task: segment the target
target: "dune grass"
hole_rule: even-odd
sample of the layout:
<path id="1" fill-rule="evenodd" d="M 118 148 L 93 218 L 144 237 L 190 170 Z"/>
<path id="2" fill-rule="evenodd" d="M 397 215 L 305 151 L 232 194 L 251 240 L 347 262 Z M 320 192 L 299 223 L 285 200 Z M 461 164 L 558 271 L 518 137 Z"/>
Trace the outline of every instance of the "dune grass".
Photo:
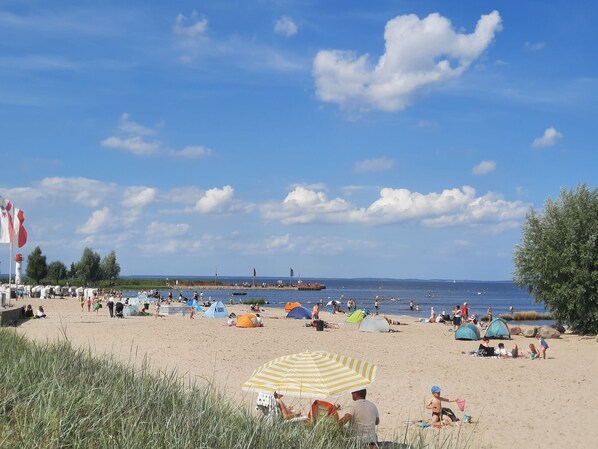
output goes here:
<path id="1" fill-rule="evenodd" d="M 291 423 L 272 423 L 254 416 L 247 408 L 236 405 L 213 387 L 192 385 L 174 373 L 166 374 L 150 370 L 146 362 L 136 370 L 110 358 L 93 356 L 87 351 L 74 349 L 67 341 L 41 344 L 28 341 L 11 329 L 0 329 L 0 448 L 140 448 L 263 449 L 279 448 L 316 449 L 355 449 L 364 447 L 342 433 L 336 425 L 305 426 Z M 395 439 L 401 443 L 385 446 L 391 448 L 461 448 L 471 446 L 460 432 L 444 434 L 407 429 Z"/>
<path id="2" fill-rule="evenodd" d="M 515 312 L 512 317 L 510 314 L 503 314 L 499 317 L 507 321 L 512 321 L 510 320 L 519 321 L 523 321 L 546 320 L 550 320 L 554 319 L 553 315 L 549 313 L 539 313 L 535 311 L 522 311 L 520 312 Z"/>

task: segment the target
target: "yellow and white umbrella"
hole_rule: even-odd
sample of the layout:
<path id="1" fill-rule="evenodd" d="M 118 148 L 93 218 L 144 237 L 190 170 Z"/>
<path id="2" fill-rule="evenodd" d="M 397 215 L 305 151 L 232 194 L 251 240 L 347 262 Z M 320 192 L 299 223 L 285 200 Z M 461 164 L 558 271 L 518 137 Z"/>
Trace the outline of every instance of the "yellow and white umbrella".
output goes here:
<path id="1" fill-rule="evenodd" d="M 343 392 L 359 390 L 371 384 L 375 378 L 377 367 L 370 363 L 346 356 L 320 351 L 315 352 L 304 352 L 277 358 L 257 368 L 250 377 L 242 386 L 243 390 L 251 392 L 271 393 L 275 391 L 291 396 L 307 397 L 320 399 Z"/>

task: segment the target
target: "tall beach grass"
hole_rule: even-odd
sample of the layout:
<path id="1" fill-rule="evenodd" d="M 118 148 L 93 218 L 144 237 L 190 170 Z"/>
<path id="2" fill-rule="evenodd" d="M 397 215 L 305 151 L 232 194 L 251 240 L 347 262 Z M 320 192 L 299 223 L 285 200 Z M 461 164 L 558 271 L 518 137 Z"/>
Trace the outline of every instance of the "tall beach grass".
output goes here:
<path id="1" fill-rule="evenodd" d="M 176 374 L 157 373 L 145 363 L 135 369 L 108 357 L 92 356 L 89 351 L 75 349 L 66 341 L 42 344 L 28 341 L 12 329 L 0 329 L 0 448 L 125 448 L 278 449 L 355 449 L 364 447 L 346 435 L 335 425 L 326 425 L 325 421 L 315 426 L 308 426 L 292 423 L 272 423 L 255 416 L 246 408 L 235 404 L 214 387 L 191 384 Z M 470 438 L 459 432 L 444 432 L 434 429 L 420 429 L 409 427 L 396 434 L 395 443 L 382 446 L 390 448 L 437 448 L 449 449 L 471 447 Z"/>

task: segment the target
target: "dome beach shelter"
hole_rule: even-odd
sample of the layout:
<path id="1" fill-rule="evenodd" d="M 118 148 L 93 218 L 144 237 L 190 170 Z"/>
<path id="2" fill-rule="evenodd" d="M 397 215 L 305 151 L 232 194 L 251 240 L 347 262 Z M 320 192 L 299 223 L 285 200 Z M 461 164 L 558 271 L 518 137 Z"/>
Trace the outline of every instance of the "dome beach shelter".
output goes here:
<path id="1" fill-rule="evenodd" d="M 289 312 L 295 308 L 301 306 L 301 303 L 297 302 L 287 302 L 285 306 L 285 312 Z"/>
<path id="2" fill-rule="evenodd" d="M 286 314 L 286 318 L 303 319 L 311 319 L 312 317 L 311 311 L 304 307 L 300 306 L 298 306 L 289 311 L 287 315 Z"/>
<path id="3" fill-rule="evenodd" d="M 490 324 L 486 331 L 485 337 L 495 339 L 502 339 L 504 338 L 509 339 L 511 338 L 509 329 L 507 323 L 504 319 L 500 318 L 495 318 Z"/>
<path id="4" fill-rule="evenodd" d="M 229 313 L 224 305 L 221 301 L 216 301 L 204 312 L 203 317 L 206 318 L 228 318 Z"/>
<path id="5" fill-rule="evenodd" d="M 364 319 L 367 314 L 366 310 L 358 309 L 350 315 L 349 316 L 346 321 L 349 322 L 355 323 L 359 323 Z"/>
<path id="6" fill-rule="evenodd" d="M 360 322 L 359 329 L 360 332 L 379 333 L 388 333 L 390 330 L 390 326 L 387 320 L 383 316 L 378 316 L 368 315 Z"/>
<path id="7" fill-rule="evenodd" d="M 478 327 L 470 323 L 465 323 L 458 328 L 455 332 L 455 340 L 472 340 L 476 341 L 481 339 L 480 334 Z"/>

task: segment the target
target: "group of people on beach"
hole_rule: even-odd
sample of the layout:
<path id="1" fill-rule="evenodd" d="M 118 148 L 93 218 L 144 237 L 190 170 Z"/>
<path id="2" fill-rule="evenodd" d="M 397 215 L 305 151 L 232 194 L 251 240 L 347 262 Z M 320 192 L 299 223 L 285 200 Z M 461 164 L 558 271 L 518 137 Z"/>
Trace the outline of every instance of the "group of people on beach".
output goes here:
<path id="1" fill-rule="evenodd" d="M 324 406 L 325 416 L 336 421 L 341 429 L 348 424 L 348 429 L 354 437 L 361 441 L 370 449 L 378 449 L 380 444 L 377 434 L 377 427 L 380 423 L 380 416 L 376 405 L 367 399 L 367 389 L 351 391 L 352 402 L 344 413 L 339 413 L 341 409 L 340 405 L 317 400 L 312 405 L 312 411 L 307 417 L 303 417 L 301 412 L 297 412 L 283 402 L 283 395 L 276 392 L 271 395 L 260 393 L 257 398 L 256 409 L 261 411 L 269 418 L 278 417 L 283 420 L 307 421 L 313 423 L 319 418 L 314 406 L 319 403 Z M 443 406 L 443 402 L 456 402 L 460 410 L 464 411 L 465 401 L 459 398 L 449 399 L 441 396 L 441 387 L 432 385 L 431 390 L 432 397 L 425 403 L 425 408 L 432 411 L 430 419 L 420 420 L 420 426 L 460 425 L 460 420 L 450 408 Z M 464 415 L 464 422 L 469 422 L 471 417 Z"/>
<path id="2" fill-rule="evenodd" d="M 25 319 L 26 318 L 47 318 L 46 314 L 42 305 L 39 306 L 37 311 L 35 312 L 34 312 L 31 304 L 29 304 L 25 307 L 24 312 Z"/>

